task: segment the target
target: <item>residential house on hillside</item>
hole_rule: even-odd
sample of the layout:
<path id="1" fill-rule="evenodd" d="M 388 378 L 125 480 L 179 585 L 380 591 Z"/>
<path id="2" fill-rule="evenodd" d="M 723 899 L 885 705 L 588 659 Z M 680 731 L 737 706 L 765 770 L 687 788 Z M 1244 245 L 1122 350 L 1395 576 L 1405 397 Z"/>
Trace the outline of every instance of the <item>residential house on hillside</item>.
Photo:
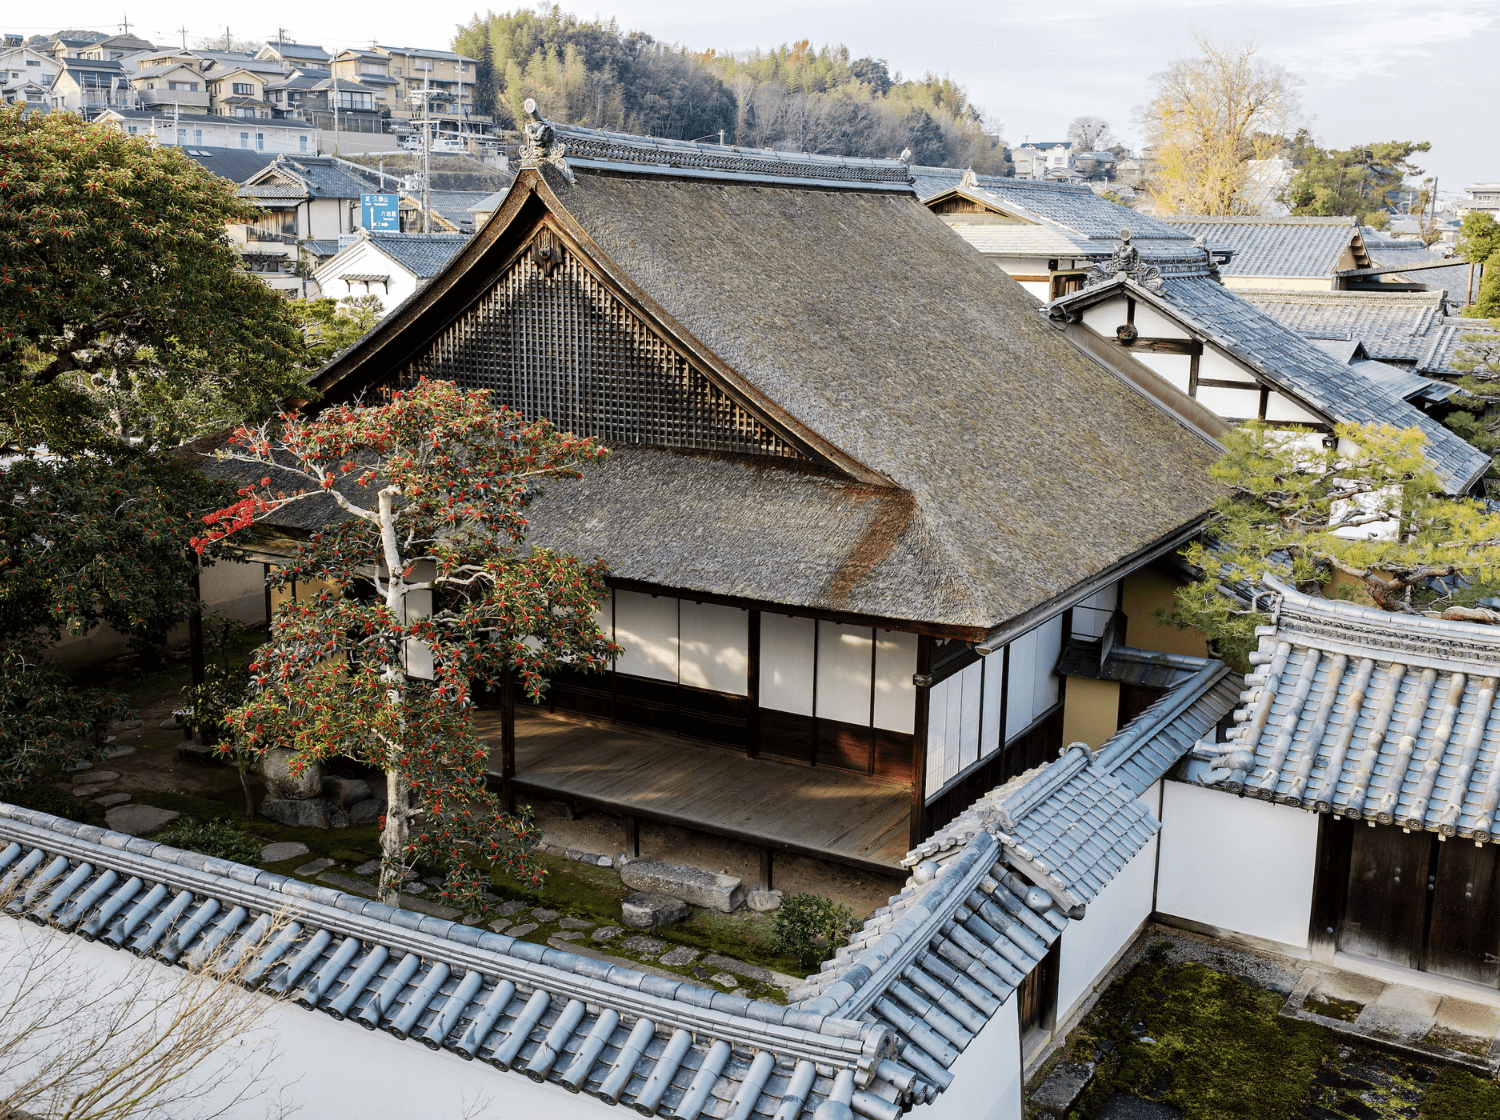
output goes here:
<path id="1" fill-rule="evenodd" d="M 424 234 L 361 230 L 355 239 L 317 269 L 313 275 L 321 295 L 337 299 L 373 295 L 380 297 L 384 315 L 403 303 L 424 283 L 442 271 L 468 240 L 468 235 L 452 232 Z"/>
<path id="2" fill-rule="evenodd" d="M 304 122 L 228 117 L 215 114 L 189 115 L 158 113 L 141 110 L 111 109 L 101 113 L 95 122 L 120 129 L 131 135 L 153 136 L 157 142 L 181 147 L 236 148 L 247 151 L 293 154 L 316 154 L 316 131 Z"/>
<path id="3" fill-rule="evenodd" d="M 409 122 L 423 117 L 422 99 L 427 91 L 432 91 L 430 116 L 438 132 L 458 136 L 486 131 L 493 118 L 475 112 L 473 96 L 478 60 L 449 51 L 377 45 L 370 48 L 369 54 L 387 59 L 386 76 L 399 84 L 381 87 L 389 91 L 388 109 L 393 120 Z M 361 57 L 359 66 L 362 73 L 367 62 Z"/>
<path id="4" fill-rule="evenodd" d="M 279 40 L 269 41 L 254 54 L 255 59 L 279 64 L 285 74 L 303 67 L 328 68 L 332 57 L 327 50 L 320 46 L 311 44 L 302 44 Z"/>
<path id="5" fill-rule="evenodd" d="M 578 726 L 562 737 L 537 735 L 523 713 L 494 712 L 495 727 L 516 726 L 518 743 L 494 762 L 513 797 L 560 797 L 864 867 L 885 868 L 997 782 L 1054 755 L 1068 734 L 1100 744 L 1120 725 L 1120 691 L 1072 690 L 1055 669 L 1072 638 L 1123 644 L 1175 654 L 1195 640 L 1153 622 L 1171 581 L 1151 566 L 1194 532 L 1214 493 L 1204 474 L 1224 425 L 1183 396 L 1198 427 L 1037 317 L 1032 299 L 916 202 L 906 165 L 650 140 L 533 123 L 538 139 L 502 207 L 438 275 L 316 379 L 322 402 L 377 396 L 428 375 L 494 391 L 497 400 L 602 441 L 617 453 L 581 481 L 556 483 L 531 517 L 534 544 L 608 557 L 612 595 L 603 617 L 627 652 L 605 676 L 559 673 L 548 695 L 557 710 L 616 722 L 616 733 Z M 295 527 L 322 522 L 329 512 L 307 506 Z M 667 738 L 631 738 L 628 726 L 652 728 Z M 700 779 L 723 795 L 688 790 Z"/>
<path id="6" fill-rule="evenodd" d="M 0 100 L 7 104 L 24 103 L 34 107 L 49 106 L 48 99 L 54 79 L 61 71 L 63 65 L 50 55 L 29 47 L 17 45 L 9 48 L 0 48 Z"/>
<path id="7" fill-rule="evenodd" d="M 1465 188 L 1465 198 L 1459 202 L 1459 213 L 1461 217 L 1473 212 L 1500 213 L 1500 183 L 1478 183 Z"/>
<path id="8" fill-rule="evenodd" d="M 1314 290 L 1338 290 L 1349 286 L 1340 278 L 1343 272 L 1373 267 L 1358 220 L 1351 217 L 1198 217 L 1168 216 L 1159 220 L 1193 237 L 1202 237 L 1208 243 L 1233 249 L 1233 257 L 1219 268 L 1224 283 L 1231 288 Z"/>
<path id="9" fill-rule="evenodd" d="M 67 56 L 58 59 L 61 68 L 52 81 L 48 98 L 51 107 L 79 113 L 89 120 L 104 111 L 114 109 L 135 109 L 138 105 L 138 97 L 127 73 L 118 60 L 96 60 Z"/>
<path id="10" fill-rule="evenodd" d="M 270 120 L 274 115 L 274 107 L 266 98 L 266 89 L 271 80 L 265 75 L 243 66 L 216 66 L 211 71 L 207 85 L 211 100 L 211 110 L 218 115 L 242 118 Z"/>
<path id="11" fill-rule="evenodd" d="M 392 75 L 393 62 L 389 55 L 372 50 L 346 49 L 337 53 L 330 62 L 330 70 L 334 77 L 355 82 L 374 91 L 375 107 L 386 117 L 395 116 L 398 109 L 409 111 L 411 106 L 405 102 L 406 87 L 404 79 Z"/>
<path id="12" fill-rule="evenodd" d="M 129 79 L 137 97 L 137 108 L 145 112 L 174 116 L 207 114 L 211 100 L 206 77 L 193 62 L 177 60 L 138 71 Z"/>
<path id="13" fill-rule="evenodd" d="M 1366 350 L 1337 356 L 1262 311 L 1220 282 L 1212 252 L 1202 248 L 1182 255 L 1144 254 L 1125 236 L 1111 260 L 1095 266 L 1084 288 L 1050 303 L 1047 314 L 1066 329 L 1087 336 L 1091 345 L 1128 351 L 1140 363 L 1229 422 L 1255 418 L 1296 430 L 1330 433 L 1336 423 L 1388 423 L 1420 429 L 1427 438 L 1426 454 L 1450 493 L 1466 493 L 1489 468 L 1489 457 L 1410 403 L 1446 398 L 1451 390 L 1396 372 L 1374 379 L 1362 375 L 1354 362 L 1369 360 Z"/>
<path id="14" fill-rule="evenodd" d="M 379 133 L 385 128 L 374 89 L 349 80 L 299 74 L 267 86 L 267 97 L 277 117 L 304 120 L 321 130 L 332 132 Z"/>
<path id="15" fill-rule="evenodd" d="M 318 266 L 338 253 L 340 238 L 359 230 L 361 196 L 371 185 L 342 166 L 333 157 L 280 157 L 245 181 L 237 193 L 254 201 L 267 213 L 251 226 L 230 226 L 230 238 L 239 243 L 248 267 L 271 287 L 304 296 L 308 291 L 307 279 Z"/>
<path id="16" fill-rule="evenodd" d="M 95 60 L 122 60 L 131 56 L 157 50 L 154 44 L 137 36 L 126 33 L 113 35 L 90 44 L 77 52 L 77 57 Z"/>
<path id="17" fill-rule="evenodd" d="M 1038 180 L 1053 178 L 1065 180 L 1071 177 L 1073 144 L 1069 141 L 1051 142 L 1027 142 L 1012 150 L 1010 155 L 1016 178 Z"/>

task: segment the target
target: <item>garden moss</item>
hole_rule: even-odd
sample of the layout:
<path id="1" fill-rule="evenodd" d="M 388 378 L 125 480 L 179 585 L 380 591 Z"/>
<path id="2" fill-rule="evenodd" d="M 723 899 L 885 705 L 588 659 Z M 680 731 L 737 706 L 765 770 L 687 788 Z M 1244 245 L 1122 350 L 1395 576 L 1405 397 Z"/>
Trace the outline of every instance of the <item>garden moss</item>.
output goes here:
<path id="1" fill-rule="evenodd" d="M 1500 1086 L 1493 1081 L 1482 1079 L 1467 1071 L 1456 1068 L 1449 1068 L 1442 1071 L 1420 1100 L 1419 1115 L 1422 1120 L 1500 1120 Z"/>

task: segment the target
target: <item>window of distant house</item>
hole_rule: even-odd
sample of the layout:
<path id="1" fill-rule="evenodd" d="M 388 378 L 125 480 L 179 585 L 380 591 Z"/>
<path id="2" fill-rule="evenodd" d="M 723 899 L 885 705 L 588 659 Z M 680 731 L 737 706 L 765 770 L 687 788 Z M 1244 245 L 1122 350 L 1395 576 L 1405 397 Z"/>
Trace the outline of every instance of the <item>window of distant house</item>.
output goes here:
<path id="1" fill-rule="evenodd" d="M 154 82 L 146 82 L 145 88 L 149 90 L 153 90 L 156 88 Z"/>
<path id="2" fill-rule="evenodd" d="M 308 140 L 306 135 L 299 135 L 299 150 L 305 153 L 307 150 L 307 146 Z"/>
<path id="3" fill-rule="evenodd" d="M 247 118 L 254 118 L 256 115 L 254 108 L 246 107 L 241 107 L 236 110 L 236 116 Z"/>
<path id="4" fill-rule="evenodd" d="M 240 135 L 241 148 L 249 149 L 249 132 L 241 132 Z"/>
<path id="5" fill-rule="evenodd" d="M 30 67 L 40 67 L 42 63 L 38 60 L 26 60 L 26 65 Z"/>
<path id="6" fill-rule="evenodd" d="M 194 92 L 198 92 L 198 83 L 194 82 L 176 81 L 172 81 L 168 84 L 170 90 L 176 90 Z"/>
<path id="7" fill-rule="evenodd" d="M 236 95 L 253 96 L 255 91 L 253 84 L 237 82 L 233 84 L 233 93 Z"/>
<path id="8" fill-rule="evenodd" d="M 383 62 L 367 62 L 362 62 L 361 69 L 362 73 L 380 76 L 385 74 L 386 66 Z"/>
<path id="9" fill-rule="evenodd" d="M 343 109 L 360 110 L 372 110 L 372 97 L 368 93 L 348 91 L 339 91 L 337 98 L 339 107 Z"/>
<path id="10" fill-rule="evenodd" d="M 203 133 L 201 129 L 194 129 L 194 143 L 197 145 L 202 145 L 203 141 Z"/>
<path id="11" fill-rule="evenodd" d="M 184 146 L 186 142 L 187 128 L 176 128 L 176 142 L 178 146 Z"/>
<path id="12" fill-rule="evenodd" d="M 265 138 L 264 133 L 257 132 L 256 137 L 256 146 L 257 150 L 263 151 L 265 146 Z"/>

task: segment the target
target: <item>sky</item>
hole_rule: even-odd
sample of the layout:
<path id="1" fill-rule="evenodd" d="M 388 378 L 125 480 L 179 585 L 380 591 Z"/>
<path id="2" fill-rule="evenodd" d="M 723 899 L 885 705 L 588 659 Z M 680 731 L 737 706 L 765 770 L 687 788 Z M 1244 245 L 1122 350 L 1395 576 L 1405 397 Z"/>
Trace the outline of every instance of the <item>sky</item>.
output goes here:
<path id="1" fill-rule="evenodd" d="M 885 58 L 894 71 L 947 74 L 964 86 L 1009 143 L 1064 138 L 1069 121 L 1080 115 L 1103 116 L 1126 145 L 1139 143 L 1133 112 L 1148 99 L 1151 75 L 1195 51 L 1195 34 L 1223 43 L 1253 38 L 1263 56 L 1301 77 L 1300 97 L 1312 131 L 1325 146 L 1341 148 L 1381 140 L 1431 140 L 1433 148 L 1417 165 L 1438 176 L 1441 195 L 1454 198 L 1471 182 L 1500 180 L 1500 115 L 1482 110 L 1492 99 L 1486 78 L 1500 58 L 1500 3 L 1492 0 L 1264 0 L 1254 3 L 1201 0 L 948 0 L 942 5 L 880 0 L 583 0 L 563 8 L 583 17 L 615 18 L 622 27 L 696 49 L 740 51 L 808 38 L 816 45 L 845 43 L 854 55 Z M 290 7 L 203 4 L 202 0 L 153 0 L 149 4 L 69 0 L 70 26 L 114 32 L 127 16 L 135 33 L 162 44 L 223 34 L 226 22 L 235 38 L 275 37 L 274 14 L 280 14 L 287 38 L 337 47 L 383 43 L 442 47 L 475 9 L 475 0 L 361 0 L 359 4 L 318 2 Z M 10 24 L 0 15 L 0 29 L 29 35 L 58 28 Z M 17 10 L 34 20 L 45 8 L 33 5 Z"/>

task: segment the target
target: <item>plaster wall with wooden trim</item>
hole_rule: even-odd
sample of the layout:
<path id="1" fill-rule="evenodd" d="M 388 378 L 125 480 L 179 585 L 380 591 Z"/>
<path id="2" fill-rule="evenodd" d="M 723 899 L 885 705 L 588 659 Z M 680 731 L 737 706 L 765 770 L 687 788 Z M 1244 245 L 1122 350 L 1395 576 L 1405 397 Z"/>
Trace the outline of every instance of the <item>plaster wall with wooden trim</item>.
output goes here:
<path id="1" fill-rule="evenodd" d="M 1308 947 L 1318 836 L 1318 815 L 1251 798 L 1242 798 L 1179 781 L 1166 781 L 1162 804 L 1161 858 L 1158 875 L 1156 909 L 1165 919 L 1180 919 L 1192 925 L 1269 942 L 1295 955 L 1304 955 Z"/>
<path id="2" fill-rule="evenodd" d="M 906 1114 L 913 1120 L 1024 1120 L 1022 1065 L 1017 996 L 1012 995 L 991 1018 L 948 1070 L 955 1078 L 947 1090 L 930 1103 L 919 1105 Z"/>

